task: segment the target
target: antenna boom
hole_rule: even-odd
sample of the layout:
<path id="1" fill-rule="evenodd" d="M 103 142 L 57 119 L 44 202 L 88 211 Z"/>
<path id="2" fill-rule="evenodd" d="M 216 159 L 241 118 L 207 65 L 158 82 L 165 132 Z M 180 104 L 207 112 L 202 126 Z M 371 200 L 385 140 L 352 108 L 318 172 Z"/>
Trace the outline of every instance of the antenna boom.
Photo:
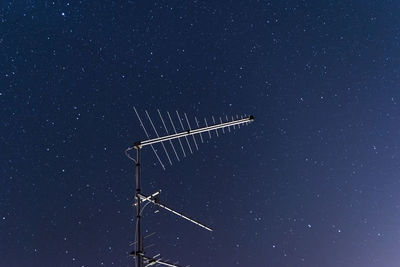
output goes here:
<path id="1" fill-rule="evenodd" d="M 140 147 L 140 148 L 148 145 L 152 145 L 158 143 L 179 138 L 186 137 L 192 135 L 198 134 L 209 131 L 237 125 L 248 123 L 254 121 L 254 117 L 253 116 L 249 116 L 249 117 L 232 121 L 204 127 L 192 130 L 189 130 L 165 136 L 155 138 L 146 140 L 140 142 L 136 142 L 133 146 L 133 148 Z"/>

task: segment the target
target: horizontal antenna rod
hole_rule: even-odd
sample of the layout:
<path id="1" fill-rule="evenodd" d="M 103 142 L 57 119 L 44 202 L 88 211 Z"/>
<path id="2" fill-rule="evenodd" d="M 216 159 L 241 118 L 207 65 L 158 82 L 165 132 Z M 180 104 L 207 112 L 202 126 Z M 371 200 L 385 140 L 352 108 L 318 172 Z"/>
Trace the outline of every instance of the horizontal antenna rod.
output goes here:
<path id="1" fill-rule="evenodd" d="M 170 208 L 155 201 L 153 198 L 161 192 L 159 191 L 148 197 L 145 196 L 141 194 L 138 194 L 142 202 L 143 201 L 148 201 L 170 212 L 176 215 L 193 223 L 209 231 L 213 231 L 212 229 L 190 218 L 178 212 L 173 210 Z"/>
<path id="2" fill-rule="evenodd" d="M 168 262 L 161 259 L 157 259 L 154 257 L 152 258 L 145 256 L 144 257 L 148 262 L 145 267 L 155 265 L 155 264 L 158 265 L 158 264 L 171 267 L 181 267 L 180 265 L 172 264 Z"/>
<path id="3" fill-rule="evenodd" d="M 215 130 L 222 128 L 248 123 L 254 121 L 254 117 L 253 116 L 249 116 L 249 117 L 232 121 L 205 127 L 192 130 L 189 130 L 165 136 L 147 140 L 139 142 L 135 142 L 133 146 L 134 148 L 137 147 L 141 148 L 142 147 L 166 141 L 197 134 L 208 131 Z"/>

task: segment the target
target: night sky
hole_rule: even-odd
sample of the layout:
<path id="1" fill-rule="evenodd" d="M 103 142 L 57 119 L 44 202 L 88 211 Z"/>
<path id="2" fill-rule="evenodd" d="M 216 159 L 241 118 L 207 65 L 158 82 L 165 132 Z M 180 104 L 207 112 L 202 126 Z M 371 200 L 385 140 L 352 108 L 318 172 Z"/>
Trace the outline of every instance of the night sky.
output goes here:
<path id="1" fill-rule="evenodd" d="M 161 147 L 158 151 L 167 169 L 162 169 L 149 146 L 142 150 L 142 192 L 148 195 L 162 188 L 161 202 L 215 229 L 212 233 L 151 205 L 144 210 L 142 224 L 144 235 L 154 234 L 145 239 L 146 253 L 150 256 L 161 253 L 162 257 L 185 266 L 350 267 L 400 267 L 400 2 L 387 0 L 329 1 L 43 1 L 0 1 L 0 267 L 38 266 L 134 266 L 134 258 L 127 256 L 133 249 L 135 226 L 134 214 L 135 166 L 124 154 L 124 150 L 136 141 L 147 139 L 132 108 L 137 107 L 143 120 L 147 109 L 160 133 L 164 133 L 157 112 L 186 112 L 194 127 L 194 117 L 211 121 L 211 116 L 255 115 L 255 122 L 230 133 L 215 135 L 199 146 L 199 150 L 178 162 L 175 158 L 171 167 Z M 144 120 L 151 137 L 156 137 L 148 122 Z"/>

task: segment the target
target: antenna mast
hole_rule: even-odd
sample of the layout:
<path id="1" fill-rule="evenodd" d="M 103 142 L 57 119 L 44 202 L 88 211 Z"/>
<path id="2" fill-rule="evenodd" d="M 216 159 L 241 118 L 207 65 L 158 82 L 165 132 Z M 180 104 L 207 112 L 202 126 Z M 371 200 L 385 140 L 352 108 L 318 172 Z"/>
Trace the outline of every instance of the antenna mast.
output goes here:
<path id="1" fill-rule="evenodd" d="M 211 138 L 211 131 L 214 131 L 218 137 L 218 130 L 221 129 L 223 134 L 226 127 L 230 133 L 232 127 L 238 126 L 250 123 L 254 121 L 254 116 L 246 116 L 240 118 L 236 114 L 236 121 L 232 115 L 232 120 L 228 122 L 228 118 L 226 115 L 226 122 L 222 122 L 222 118 L 220 117 L 220 123 L 215 123 L 215 118 L 212 116 L 213 125 L 208 125 L 207 120 L 204 119 L 206 127 L 200 127 L 197 118 L 195 118 L 196 124 L 198 128 L 192 129 L 186 113 L 183 113 L 188 127 L 186 131 L 178 112 L 176 112 L 179 122 L 182 128 L 182 132 L 177 132 L 170 114 L 167 112 L 169 118 L 174 131 L 171 135 L 169 133 L 164 120 L 159 110 L 158 113 L 162 122 L 167 135 L 161 136 L 158 133 L 147 111 L 145 112 L 157 137 L 151 139 L 135 107 L 133 108 L 148 139 L 143 141 L 137 141 L 130 147 L 125 150 L 125 155 L 136 163 L 136 189 L 134 206 L 136 206 L 136 224 L 135 239 L 136 249 L 129 254 L 135 257 L 135 267 L 145 267 L 153 265 L 160 265 L 176 267 L 180 266 L 159 258 L 159 254 L 153 257 L 149 257 L 145 255 L 143 247 L 143 239 L 141 229 L 141 214 L 143 210 L 142 203 L 147 201 L 172 213 L 209 231 L 212 231 L 212 229 L 162 204 L 158 200 L 158 195 L 162 192 L 160 190 L 150 196 L 146 196 L 141 193 L 141 149 L 147 146 L 151 147 L 161 166 L 165 171 L 165 167 L 154 146 L 160 142 L 171 166 L 172 164 L 171 159 L 166 149 L 164 142 L 170 144 L 178 161 L 180 161 L 176 150 L 172 141 L 178 139 L 184 158 L 187 155 L 182 144 L 181 138 L 184 138 L 189 148 L 191 153 L 193 153 L 188 137 L 192 136 L 193 141 L 198 151 L 198 145 L 194 136 L 199 135 L 203 144 L 203 138 L 202 133 L 208 132 L 209 137 Z M 136 159 L 132 158 L 128 152 L 134 149 L 136 150 Z"/>

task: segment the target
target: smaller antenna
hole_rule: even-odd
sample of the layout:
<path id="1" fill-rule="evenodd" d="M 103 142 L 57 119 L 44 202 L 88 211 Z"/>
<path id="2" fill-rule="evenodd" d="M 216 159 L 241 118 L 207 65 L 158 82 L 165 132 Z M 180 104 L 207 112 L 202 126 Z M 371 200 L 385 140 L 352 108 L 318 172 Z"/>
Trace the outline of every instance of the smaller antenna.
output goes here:
<path id="1" fill-rule="evenodd" d="M 166 261 L 161 258 L 157 258 L 160 257 L 160 254 L 158 254 L 153 257 L 151 257 L 143 256 L 143 257 L 145 261 L 144 263 L 146 264 L 145 267 L 151 266 L 154 265 L 162 265 L 172 267 L 182 267 L 179 265 L 173 264 Z"/>
<path id="2" fill-rule="evenodd" d="M 209 231 L 213 231 L 212 229 L 188 217 L 179 212 L 176 211 L 160 203 L 157 197 L 161 192 L 161 190 L 158 191 L 149 196 L 145 196 L 141 194 L 138 194 L 139 197 L 142 203 L 143 202 L 148 201 L 159 207 L 160 207 L 180 217 Z"/>
<path id="3" fill-rule="evenodd" d="M 147 235 L 142 238 L 144 239 L 148 238 L 156 234 L 156 232 L 154 232 L 152 233 Z M 136 241 L 131 243 L 130 242 L 130 246 L 132 246 L 136 244 L 138 242 Z"/>

